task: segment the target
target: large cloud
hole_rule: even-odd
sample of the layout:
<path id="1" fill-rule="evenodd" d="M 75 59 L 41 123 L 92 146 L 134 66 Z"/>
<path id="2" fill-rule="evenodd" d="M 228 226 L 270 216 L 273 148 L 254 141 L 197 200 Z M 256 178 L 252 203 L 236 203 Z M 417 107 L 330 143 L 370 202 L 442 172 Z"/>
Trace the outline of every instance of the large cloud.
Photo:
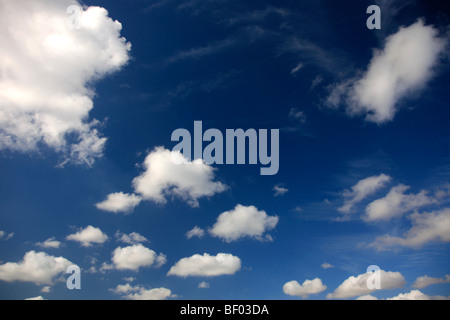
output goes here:
<path id="1" fill-rule="evenodd" d="M 336 85 L 332 90 L 326 104 L 331 107 L 336 107 L 342 102 L 347 103 L 347 112 L 351 115 L 365 115 L 368 122 L 383 123 L 393 120 L 398 110 L 398 104 L 401 99 L 420 90 L 425 86 L 432 76 L 440 54 L 445 50 L 446 41 L 439 37 L 437 29 L 424 25 L 424 21 L 420 20 L 407 27 L 403 27 L 396 33 L 387 38 L 384 50 L 376 50 L 367 70 L 361 78 L 348 80 Z"/>
<path id="2" fill-rule="evenodd" d="M 241 267 L 241 260 L 237 257 L 230 254 L 220 253 L 215 256 L 213 256 L 206 253 L 202 255 L 197 254 L 190 257 L 181 259 L 169 270 L 168 275 L 172 275 L 184 277 L 191 276 L 203 276 L 210 277 L 224 275 L 231 275 L 236 273 Z"/>
<path id="3" fill-rule="evenodd" d="M 28 251 L 21 262 L 10 262 L 0 265 L 0 280 L 10 282 L 15 281 L 32 282 L 38 285 L 43 284 L 53 285 L 54 279 L 58 276 L 66 272 L 67 268 L 72 264 L 67 258 L 50 256 L 43 252 Z"/>
<path id="4" fill-rule="evenodd" d="M 368 286 L 368 281 L 370 282 L 371 277 L 379 275 L 380 283 L 380 289 L 391 289 L 400 288 L 404 286 L 406 282 L 402 274 L 398 272 L 387 272 L 383 270 L 379 270 L 377 275 L 370 272 L 356 276 L 351 276 L 342 283 L 334 292 L 327 295 L 327 299 L 344 299 L 352 297 L 367 295 L 373 292 L 378 289 L 373 289 Z"/>
<path id="5" fill-rule="evenodd" d="M 203 197 L 210 197 L 217 193 L 225 191 L 228 187 L 220 182 L 214 181 L 214 168 L 206 164 L 201 160 L 190 162 L 178 151 L 171 151 L 162 147 L 158 147 L 149 153 L 144 162 L 144 172 L 133 180 L 133 184 L 135 191 L 138 195 L 132 195 L 120 193 L 110 194 L 106 200 L 96 205 L 100 209 L 113 212 L 130 212 L 142 200 L 147 200 L 162 204 L 166 203 L 168 198 L 178 197 L 195 207 L 199 205 L 198 200 Z"/>
<path id="6" fill-rule="evenodd" d="M 70 161 L 92 165 L 96 157 L 101 157 L 106 140 L 95 128 L 99 121 L 89 119 L 89 113 L 93 107 L 94 92 L 91 86 L 93 82 L 111 73 L 119 70 L 129 59 L 130 44 L 120 35 L 122 25 L 108 17 L 108 12 L 102 7 L 85 7 L 79 17 L 68 14 L 68 6 L 81 6 L 76 0 L 24 0 L 18 1 L 0 0 L 0 26 L 2 33 L 0 40 L 0 116 L 0 149 L 24 152 L 37 150 L 41 145 L 45 145 L 63 154 L 64 162 Z M 74 18 L 78 18 L 80 29 L 69 28 L 68 23 Z"/>
<path id="7" fill-rule="evenodd" d="M 406 232 L 406 233 L 403 237 L 399 237 L 387 235 L 382 236 L 377 238 L 370 246 L 374 247 L 379 250 L 384 250 L 391 247 L 401 246 L 415 248 L 419 248 L 431 242 L 450 242 L 450 208 L 446 208 L 440 210 L 419 214 L 421 213 L 415 213 L 410 216 L 412 223 L 412 228 Z"/>
<path id="8" fill-rule="evenodd" d="M 237 205 L 233 210 L 224 212 L 217 217 L 217 221 L 209 231 L 213 236 L 221 238 L 228 242 L 232 242 L 244 237 L 250 237 L 262 240 L 265 232 L 274 228 L 275 228 L 278 223 L 279 219 L 277 216 L 268 216 L 265 211 L 259 211 L 255 206 L 247 206 Z"/>
<path id="9" fill-rule="evenodd" d="M 297 281 L 291 281 L 287 283 L 283 286 L 283 291 L 286 295 L 297 296 L 304 298 L 306 298 L 310 295 L 319 293 L 323 291 L 327 288 L 322 282 L 320 278 L 316 278 L 312 280 L 305 280 L 301 286 Z"/>

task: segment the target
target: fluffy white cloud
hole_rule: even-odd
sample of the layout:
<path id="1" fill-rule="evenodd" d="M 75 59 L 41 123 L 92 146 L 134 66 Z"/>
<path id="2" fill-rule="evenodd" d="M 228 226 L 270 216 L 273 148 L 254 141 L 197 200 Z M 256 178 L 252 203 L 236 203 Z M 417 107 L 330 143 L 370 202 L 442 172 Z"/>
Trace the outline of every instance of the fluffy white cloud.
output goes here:
<path id="1" fill-rule="evenodd" d="M 338 287 L 333 293 L 329 293 L 327 296 L 328 299 L 344 299 L 359 296 L 365 295 L 369 294 L 373 292 L 378 289 L 371 289 L 368 285 L 368 280 L 371 281 L 372 277 L 379 275 L 380 283 L 380 289 L 391 289 L 400 288 L 404 286 L 406 282 L 402 274 L 398 272 L 387 272 L 383 270 L 379 270 L 377 274 L 371 273 L 370 272 L 356 276 L 351 276 L 342 283 Z"/>
<path id="2" fill-rule="evenodd" d="M 408 293 L 402 293 L 392 298 L 387 298 L 387 300 L 450 300 L 450 295 L 449 297 L 439 296 L 430 296 L 423 293 L 419 290 L 413 290 Z"/>
<path id="3" fill-rule="evenodd" d="M 0 27 L 3 31 L 0 40 L 0 132 L 0 149 L 24 152 L 37 150 L 43 144 L 63 154 L 64 163 L 68 161 L 92 165 L 96 157 L 102 156 L 105 140 L 97 130 L 98 120 L 89 121 L 89 113 L 93 107 L 94 92 L 91 86 L 93 82 L 111 73 L 119 70 L 129 59 L 130 44 L 120 35 L 122 25 L 108 17 L 108 11 L 100 7 L 84 7 L 79 15 L 68 16 L 67 10 L 72 4 L 81 7 L 77 0 L 50 0 L 16 1 L 0 0 Z M 76 17 L 80 30 L 73 30 L 68 27 L 68 21 Z"/>
<path id="4" fill-rule="evenodd" d="M 415 213 L 410 216 L 412 223 L 412 228 L 408 231 L 406 233 L 404 237 L 397 237 L 386 235 L 377 238 L 370 246 L 374 247 L 379 250 L 383 250 L 390 247 L 401 246 L 414 248 L 418 248 L 430 242 L 450 242 L 450 208 L 446 208 L 437 211 L 422 213 L 423 214 Z"/>
<path id="5" fill-rule="evenodd" d="M 43 242 L 39 242 L 35 244 L 38 246 L 44 248 L 52 248 L 56 249 L 60 247 L 61 246 L 61 242 L 54 239 L 56 238 L 53 237 L 48 239 Z"/>
<path id="6" fill-rule="evenodd" d="M 0 280 L 10 282 L 15 281 L 32 282 L 38 285 L 41 284 L 53 285 L 53 282 L 56 277 L 66 272 L 67 268 L 73 264 L 68 260 L 62 257 L 56 257 L 48 255 L 43 252 L 28 251 L 24 256 L 23 260 L 17 263 L 13 262 L 8 262 L 4 264 L 0 265 Z"/>
<path id="7" fill-rule="evenodd" d="M 80 242 L 83 247 L 89 247 L 93 245 L 94 244 L 102 244 L 106 241 L 108 240 L 108 236 L 102 232 L 99 228 L 96 228 L 92 226 L 87 226 L 87 227 L 79 231 L 74 234 L 68 235 L 65 240 L 68 240 Z"/>
<path id="8" fill-rule="evenodd" d="M 417 194 L 404 194 L 411 187 L 400 184 L 400 185 L 393 187 L 387 195 L 370 203 L 366 208 L 366 213 L 363 219 L 367 221 L 388 220 L 392 218 L 400 216 L 405 213 L 436 202 L 436 200 L 428 195 L 428 191 L 423 190 Z"/>
<path id="9" fill-rule="evenodd" d="M 112 260 L 115 268 L 119 270 L 129 270 L 138 271 L 142 267 L 148 267 L 152 266 L 156 262 L 157 267 L 162 265 L 166 260 L 166 256 L 161 254 L 158 256 L 156 252 L 146 247 L 141 244 L 136 244 L 136 245 L 125 247 L 124 248 L 120 247 L 116 248 L 113 253 Z M 109 268 L 105 265 L 106 269 Z"/>
<path id="10" fill-rule="evenodd" d="M 343 213 L 350 213 L 354 206 L 356 204 L 360 202 L 369 196 L 373 194 L 385 186 L 392 179 L 389 175 L 381 174 L 377 176 L 372 176 L 358 181 L 355 185 L 351 187 L 351 190 L 347 190 L 344 192 L 344 196 L 346 199 L 344 205 L 337 210 Z"/>
<path id="11" fill-rule="evenodd" d="M 364 295 L 359 297 L 355 300 L 377 300 L 379 299 L 371 295 Z"/>
<path id="12" fill-rule="evenodd" d="M 117 193 L 113 193 L 108 195 L 106 200 L 97 204 L 96 203 L 96 207 L 101 210 L 116 213 L 122 212 L 123 213 L 130 213 L 134 208 L 140 204 L 142 198 L 134 194 L 126 194 L 122 192 Z"/>
<path id="13" fill-rule="evenodd" d="M 305 280 L 301 286 L 297 281 L 291 281 L 283 285 L 283 291 L 286 295 L 297 296 L 304 298 L 306 298 L 310 295 L 319 293 L 327 289 L 327 288 L 322 282 L 320 278 L 316 278 L 312 280 Z"/>
<path id="14" fill-rule="evenodd" d="M 133 232 L 129 234 L 124 234 L 119 231 L 117 231 L 115 235 L 117 240 L 124 243 L 128 244 L 133 245 L 145 242 L 148 242 L 148 239 L 145 237 L 139 234 L 140 233 Z"/>
<path id="15" fill-rule="evenodd" d="M 433 75 L 433 70 L 438 60 L 439 56 L 445 49 L 446 41 L 438 36 L 438 30 L 431 26 L 427 26 L 420 20 L 410 26 L 400 28 L 398 32 L 388 37 L 383 50 L 376 50 L 367 70 L 361 78 L 349 80 L 335 86 L 327 100 L 327 105 L 331 107 L 337 107 L 344 99 L 347 104 L 347 112 L 351 115 L 366 115 L 366 120 L 380 124 L 393 120 L 398 110 L 398 102 L 408 95 L 422 89 Z"/>
<path id="16" fill-rule="evenodd" d="M 196 225 L 193 229 L 189 230 L 186 234 L 186 238 L 189 239 L 190 239 L 194 237 L 202 238 L 204 236 L 205 232 L 203 229 L 197 226 Z"/>
<path id="17" fill-rule="evenodd" d="M 173 297 L 171 290 L 164 288 L 145 289 L 143 286 L 132 286 L 128 283 L 124 285 L 119 285 L 114 289 L 110 290 L 117 294 L 124 294 L 123 298 L 130 300 L 165 300 L 170 297 Z"/>
<path id="18" fill-rule="evenodd" d="M 211 235 L 218 237 L 228 242 L 235 241 L 243 237 L 249 237 L 262 240 L 264 233 L 275 228 L 279 220 L 278 216 L 268 216 L 265 211 L 259 211 L 255 206 L 247 206 L 237 205 L 233 210 L 224 212 L 217 217 L 217 221 L 209 231 Z"/>
<path id="19" fill-rule="evenodd" d="M 168 275 L 172 275 L 184 277 L 191 276 L 203 276 L 210 277 L 224 275 L 232 275 L 241 269 L 241 260 L 237 257 L 230 254 L 220 253 L 214 256 L 205 253 L 202 255 L 197 254 L 180 260 L 169 270 Z"/>
<path id="20" fill-rule="evenodd" d="M 166 203 L 168 197 L 178 197 L 189 203 L 192 206 L 198 206 L 198 199 L 202 197 L 209 197 L 226 190 L 226 186 L 219 182 L 214 182 L 214 168 L 198 160 L 191 162 L 187 161 L 179 151 L 172 151 L 158 147 L 147 156 L 144 162 L 145 171 L 138 177 L 133 180 L 133 184 L 137 193 L 147 200 L 151 200 L 157 203 Z"/>
<path id="21" fill-rule="evenodd" d="M 413 288 L 422 289 L 426 287 L 434 284 L 445 283 L 450 283 L 450 275 L 445 275 L 445 277 L 443 278 L 436 278 L 425 275 L 417 278 L 412 286 Z"/>

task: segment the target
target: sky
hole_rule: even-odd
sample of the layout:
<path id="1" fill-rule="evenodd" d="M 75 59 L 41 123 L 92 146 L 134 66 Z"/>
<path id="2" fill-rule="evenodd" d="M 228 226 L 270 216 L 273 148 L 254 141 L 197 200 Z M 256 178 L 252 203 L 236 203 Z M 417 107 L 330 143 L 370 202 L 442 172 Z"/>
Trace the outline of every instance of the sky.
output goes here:
<path id="1" fill-rule="evenodd" d="M 107 0 L 0 0 L 0 243 L 0 299 L 217 300 L 380 299 L 450 299 L 450 90 L 449 60 L 450 8 L 441 1 L 408 0 L 332 1 L 139 0 L 129 1 Z M 171 137 L 176 129 L 187 129 L 194 145 L 194 122 L 201 121 L 204 132 L 211 128 L 226 137 L 226 129 L 254 129 L 260 142 L 263 128 L 280 136 L 266 145 L 279 160 L 278 170 L 268 175 L 261 174 L 262 163 L 220 164 L 188 157 L 174 147 L 179 143 Z M 80 268 L 81 289 L 68 289 L 66 281 L 72 264 Z M 380 7 L 380 29 L 368 29 L 369 5 Z M 370 286 L 375 274 L 379 286 Z"/>

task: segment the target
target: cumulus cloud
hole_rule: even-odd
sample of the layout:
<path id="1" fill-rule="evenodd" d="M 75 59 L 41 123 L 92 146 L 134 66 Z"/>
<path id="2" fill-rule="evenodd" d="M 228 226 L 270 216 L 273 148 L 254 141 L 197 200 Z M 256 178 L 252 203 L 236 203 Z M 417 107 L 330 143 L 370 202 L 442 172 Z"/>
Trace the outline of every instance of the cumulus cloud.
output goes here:
<path id="1" fill-rule="evenodd" d="M 427 195 L 429 191 L 423 190 L 417 194 L 404 194 L 411 187 L 401 184 L 400 185 L 393 187 L 387 195 L 383 198 L 375 200 L 366 207 L 366 213 L 363 219 L 367 221 L 388 220 L 392 218 L 400 216 L 405 213 L 436 202 L 437 200 Z"/>
<path id="2" fill-rule="evenodd" d="M 377 300 L 379 299 L 371 295 L 364 295 L 362 296 L 361 296 L 355 299 L 358 300 Z"/>
<path id="3" fill-rule="evenodd" d="M 148 267 L 152 266 L 156 261 L 156 267 L 160 266 L 166 262 L 166 256 L 162 254 L 158 255 L 157 256 L 156 252 L 146 247 L 141 244 L 136 244 L 136 245 L 125 247 L 124 248 L 120 247 L 116 248 L 113 253 L 112 260 L 114 266 L 113 267 L 119 270 L 129 270 L 138 271 L 142 267 Z M 112 266 L 105 265 L 106 270 L 111 268 Z"/>
<path id="4" fill-rule="evenodd" d="M 450 283 L 450 275 L 445 275 L 445 277 L 443 278 L 436 278 L 425 275 L 417 278 L 412 286 L 413 288 L 422 289 L 431 285 L 443 283 Z"/>
<path id="5" fill-rule="evenodd" d="M 164 288 L 160 288 L 146 289 L 142 286 L 132 286 L 128 283 L 124 285 L 118 285 L 115 289 L 111 289 L 112 292 L 123 295 L 123 299 L 134 300 L 165 300 L 173 296 L 171 290 Z"/>
<path id="6" fill-rule="evenodd" d="M 365 115 L 367 121 L 374 122 L 380 124 L 393 120 L 399 108 L 399 102 L 408 95 L 415 93 L 424 88 L 428 81 L 432 78 L 434 69 L 439 59 L 440 54 L 445 50 L 446 41 L 440 37 L 436 28 L 426 25 L 420 20 L 407 27 L 401 27 L 397 32 L 386 39 L 384 50 L 375 50 L 374 54 L 367 70 L 361 78 L 350 79 L 334 86 L 331 91 L 326 103 L 330 107 L 336 107 L 344 101 L 347 105 L 347 112 L 351 115 Z"/>
<path id="7" fill-rule="evenodd" d="M 227 186 L 219 182 L 214 181 L 214 168 L 206 164 L 201 160 L 189 161 L 178 151 L 171 151 L 159 146 L 149 153 L 144 162 L 144 172 L 132 181 L 136 195 L 126 195 L 122 193 L 110 194 L 105 201 L 96 205 L 100 209 L 115 212 L 129 212 L 143 200 L 148 200 L 160 204 L 165 204 L 168 198 L 173 198 L 177 197 L 185 201 L 193 207 L 199 206 L 198 200 L 203 197 L 210 197 L 217 193 L 221 193 L 227 189 Z"/>
<path id="8" fill-rule="evenodd" d="M 230 254 L 220 253 L 214 256 L 205 253 L 202 255 L 197 254 L 180 260 L 169 270 L 168 275 L 173 275 L 182 277 L 193 276 L 201 276 L 210 277 L 235 274 L 241 267 L 241 260 L 237 257 Z"/>
<path id="9" fill-rule="evenodd" d="M 102 232 L 99 228 L 96 228 L 92 226 L 87 226 L 87 227 L 73 234 L 67 236 L 66 239 L 67 240 L 79 242 L 83 247 L 89 247 L 93 245 L 94 244 L 102 244 L 106 241 L 108 240 L 108 236 Z"/>
<path id="10" fill-rule="evenodd" d="M 132 212 L 134 208 L 140 204 L 142 198 L 134 194 L 126 194 L 122 192 L 114 193 L 108 195 L 106 200 L 102 202 L 96 204 L 96 207 L 101 210 L 116 213 L 128 213 Z"/>
<path id="11" fill-rule="evenodd" d="M 343 206 L 338 209 L 341 213 L 350 213 L 354 206 L 355 205 L 376 192 L 385 186 L 392 179 L 389 175 L 381 174 L 377 176 L 372 176 L 361 180 L 351 187 L 351 190 L 346 190 L 344 193 L 345 201 Z"/>
<path id="12" fill-rule="evenodd" d="M 338 286 L 338 287 L 333 293 L 329 293 L 327 296 L 328 299 L 344 299 L 359 296 L 367 295 L 373 292 L 378 289 L 371 289 L 368 285 L 368 281 L 371 281 L 372 277 L 379 275 L 380 283 L 380 289 L 391 289 L 400 288 L 404 286 L 406 282 L 402 274 L 398 272 L 387 272 L 383 270 L 379 270 L 377 274 L 369 272 L 356 276 L 351 276 Z"/>
<path id="13" fill-rule="evenodd" d="M 39 242 L 35 244 L 38 246 L 44 248 L 52 248 L 57 249 L 61 246 L 61 242 L 56 240 L 54 237 L 48 239 L 43 242 Z"/>
<path id="14" fill-rule="evenodd" d="M 19 262 L 10 262 L 0 265 L 0 280 L 11 282 L 15 281 L 30 282 L 34 283 L 38 285 L 41 284 L 53 285 L 55 278 L 66 272 L 67 268 L 72 264 L 67 258 L 50 256 L 43 252 L 28 251 L 24 256 L 23 260 Z"/>
<path id="15" fill-rule="evenodd" d="M 305 280 L 301 286 L 297 281 L 291 281 L 287 283 L 283 286 L 283 291 L 286 295 L 297 296 L 304 298 L 306 298 L 310 295 L 319 293 L 327 289 L 327 288 L 322 282 L 320 278 L 316 278 L 312 280 Z"/>
<path id="16" fill-rule="evenodd" d="M 166 203 L 168 197 L 179 197 L 194 207 L 198 206 L 198 199 L 202 197 L 209 197 L 226 190 L 226 186 L 219 182 L 214 182 L 214 168 L 199 160 L 191 162 L 187 161 L 179 151 L 172 151 L 158 147 L 147 156 L 144 162 L 145 171 L 133 180 L 133 184 L 135 191 L 141 195 L 146 200 L 151 200 L 157 203 Z"/>
<path id="17" fill-rule="evenodd" d="M 190 239 L 194 237 L 202 238 L 204 236 L 205 232 L 203 229 L 197 226 L 196 225 L 193 229 L 189 230 L 186 234 L 186 238 L 189 239 Z"/>
<path id="18" fill-rule="evenodd" d="M 450 300 L 450 296 L 448 297 L 441 296 L 437 295 L 438 296 L 430 296 L 425 294 L 419 290 L 413 290 L 408 293 L 400 293 L 400 294 L 396 296 L 391 298 L 387 298 L 387 300 Z"/>
<path id="19" fill-rule="evenodd" d="M 268 216 L 265 211 L 259 210 L 253 206 L 247 206 L 237 205 L 233 210 L 224 212 L 217 217 L 217 221 L 209 231 L 211 235 L 218 237 L 228 242 L 232 242 L 244 237 L 254 238 L 259 240 L 263 240 L 263 237 L 266 232 L 275 228 L 279 220 L 278 216 Z M 269 235 L 269 240 L 271 239 Z"/>
<path id="20" fill-rule="evenodd" d="M 391 247 L 400 246 L 414 248 L 419 248 L 431 242 L 450 242 L 450 208 L 445 208 L 440 210 L 423 213 L 415 213 L 410 216 L 410 220 L 412 221 L 412 228 L 405 233 L 404 237 L 398 237 L 387 235 L 379 237 L 372 243 L 369 246 L 376 248 L 378 250 L 385 250 Z"/>
<path id="21" fill-rule="evenodd" d="M 127 63 L 131 46 L 120 34 L 122 27 L 120 23 L 109 18 L 107 10 L 100 7 L 83 7 L 79 16 L 68 16 L 67 11 L 68 7 L 73 5 L 81 7 L 76 0 L 50 0 L 16 1 L 0 0 L 0 27 L 3 31 L 0 40 L 0 132 L 0 150 L 7 150 L 23 152 L 36 151 L 43 145 L 63 154 L 63 163 L 70 162 L 92 165 L 97 157 L 102 156 L 106 140 L 98 130 L 98 120 L 89 120 L 89 113 L 92 109 L 94 93 L 91 83 L 119 70 Z M 68 21 L 76 17 L 80 30 L 73 30 L 68 27 Z"/>
<path id="22" fill-rule="evenodd" d="M 124 243 L 128 244 L 133 245 L 145 242 L 148 242 L 148 239 L 145 237 L 139 234 L 140 233 L 133 232 L 129 234 L 125 234 L 120 232 L 121 231 L 117 231 L 115 235 L 117 240 Z"/>

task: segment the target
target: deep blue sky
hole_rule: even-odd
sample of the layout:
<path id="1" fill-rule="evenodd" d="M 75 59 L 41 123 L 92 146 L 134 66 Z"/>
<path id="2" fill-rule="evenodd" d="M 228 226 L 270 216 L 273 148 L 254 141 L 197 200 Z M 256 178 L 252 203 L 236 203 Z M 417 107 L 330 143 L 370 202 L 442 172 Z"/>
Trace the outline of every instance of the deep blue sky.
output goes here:
<path id="1" fill-rule="evenodd" d="M 426 275 L 442 279 L 450 270 L 449 243 L 444 241 L 429 242 L 418 248 L 398 247 L 382 252 L 366 246 L 382 235 L 402 236 L 411 228 L 410 211 L 401 217 L 382 222 L 369 223 L 359 218 L 369 203 L 386 195 L 392 187 L 402 183 L 411 187 L 406 193 L 416 194 L 425 189 L 432 194 L 450 182 L 449 73 L 448 59 L 443 54 L 433 69 L 433 76 L 424 87 L 397 102 L 398 110 L 393 120 L 380 124 L 365 121 L 364 116 L 348 116 L 344 107 L 337 110 L 324 106 L 332 85 L 361 75 L 368 67 L 375 49 L 383 50 L 386 37 L 397 32 L 400 26 L 409 26 L 421 18 L 444 33 L 450 20 L 448 8 L 436 1 L 411 1 L 396 13 L 382 4 L 382 30 L 367 30 L 365 10 L 373 1 L 125 1 L 83 1 L 87 6 L 98 5 L 107 9 L 110 17 L 123 23 L 122 36 L 132 43 L 131 60 L 122 70 L 93 84 L 96 94 L 90 119 L 106 120 L 100 130 L 108 139 L 103 155 L 92 167 L 71 165 L 58 168 L 59 154 L 46 147 L 27 153 L 0 151 L 0 230 L 15 234 L 10 240 L 0 239 L 0 263 L 21 261 L 26 252 L 33 250 L 67 258 L 82 267 L 82 291 L 68 291 L 63 282 L 56 282 L 49 293 L 40 293 L 41 286 L 27 282 L 0 282 L 0 299 L 22 299 L 41 295 L 47 299 L 120 299 L 111 289 L 124 282 L 123 277 L 135 277 L 134 284 L 152 288 L 167 287 L 180 299 L 297 299 L 282 292 L 287 281 L 320 278 L 328 289 L 309 298 L 323 299 L 349 277 L 363 274 L 369 265 L 378 265 L 383 270 L 400 272 L 408 283 L 402 288 L 371 293 L 383 299 L 411 291 L 415 278 Z M 259 176 L 259 166 L 240 165 L 216 166 L 215 179 L 229 186 L 225 192 L 199 200 L 201 206 L 194 208 L 176 197 L 163 205 L 144 200 L 130 215 L 103 212 L 94 206 L 115 191 L 133 192 L 131 181 L 143 171 L 135 165 L 143 162 L 148 152 L 158 146 L 170 149 L 176 144 L 169 140 L 174 129 L 185 128 L 192 131 L 195 120 L 202 120 L 204 128 L 280 129 L 280 170 L 276 176 Z M 273 242 L 245 238 L 229 243 L 207 235 L 187 240 L 185 234 L 196 225 L 206 229 L 214 224 L 219 214 L 234 208 L 238 204 L 256 207 L 280 218 L 278 224 L 271 232 Z M 117 230 L 126 233 L 136 232 L 148 238 L 147 247 L 167 255 L 167 263 L 160 268 L 141 268 L 138 272 L 113 270 L 88 274 L 92 257 L 97 257 L 96 269 L 104 262 L 110 263 L 111 252 L 120 245 L 113 236 Z M 241 258 L 242 267 L 236 274 L 216 277 L 177 277 L 165 275 L 179 259 L 205 253 L 230 253 Z M 357 205 L 349 221 L 335 221 L 343 215 L 337 210 L 344 202 L 343 192 L 361 180 L 384 173 L 392 178 L 390 183 Z M 99 228 L 110 237 L 104 244 L 86 248 L 64 238 L 89 224 Z M 447 282 L 420 289 L 427 295 L 450 296 L 450 286 Z M 51 237 L 64 243 L 59 249 L 40 248 L 35 245 Z M 417 209 L 418 213 L 447 208 L 448 198 L 437 204 Z M 304 113 L 305 122 L 288 116 L 293 108 Z M 182 55 L 192 49 L 210 48 L 206 54 Z M 293 39 L 300 39 L 308 49 L 293 50 Z M 289 192 L 274 197 L 275 185 L 283 185 Z M 270 12 L 262 16 L 256 14 L 275 8 L 284 10 L 286 15 Z M 210 283 L 209 289 L 198 289 L 201 280 Z M 331 263 L 335 268 L 321 269 L 323 262 Z M 304 65 L 297 73 L 290 73 L 300 62 Z M 314 79 L 322 80 L 312 87 Z"/>

